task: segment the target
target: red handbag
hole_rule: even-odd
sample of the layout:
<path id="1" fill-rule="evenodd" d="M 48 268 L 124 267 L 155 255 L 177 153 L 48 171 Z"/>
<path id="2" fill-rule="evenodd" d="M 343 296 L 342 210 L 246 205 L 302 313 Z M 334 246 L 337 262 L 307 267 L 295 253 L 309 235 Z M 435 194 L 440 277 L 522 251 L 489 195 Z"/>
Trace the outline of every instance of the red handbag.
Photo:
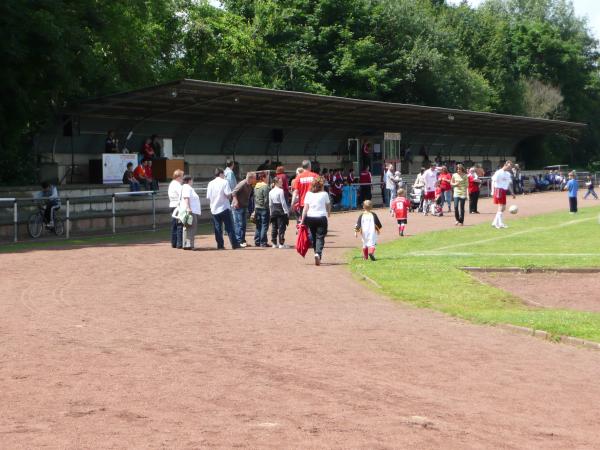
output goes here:
<path id="1" fill-rule="evenodd" d="M 296 241 L 296 251 L 304 258 L 310 247 L 310 240 L 308 230 L 304 224 L 300 224 L 298 227 L 298 233 Z"/>

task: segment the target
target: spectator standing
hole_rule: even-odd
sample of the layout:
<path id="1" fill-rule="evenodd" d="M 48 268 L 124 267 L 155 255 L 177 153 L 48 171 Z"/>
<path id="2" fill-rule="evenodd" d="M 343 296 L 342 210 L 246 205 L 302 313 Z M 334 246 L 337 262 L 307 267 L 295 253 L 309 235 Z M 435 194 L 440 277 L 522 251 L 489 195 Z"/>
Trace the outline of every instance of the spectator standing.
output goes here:
<path id="1" fill-rule="evenodd" d="M 236 176 L 234 171 L 235 161 L 231 160 L 227 160 L 226 162 L 226 166 L 224 170 L 224 176 L 229 185 L 230 189 L 233 191 L 235 188 L 237 184 Z"/>
<path id="2" fill-rule="evenodd" d="M 152 145 L 152 139 L 150 138 L 146 138 L 143 146 L 141 151 L 143 160 L 144 159 L 151 160 L 155 158 L 156 156 L 155 151 Z"/>
<path id="3" fill-rule="evenodd" d="M 217 249 L 224 250 L 223 227 L 228 235 L 232 249 L 240 248 L 240 245 L 236 238 L 233 225 L 233 221 L 230 203 L 230 197 L 232 193 L 228 183 L 225 179 L 223 169 L 217 168 L 214 172 L 215 178 L 208 184 L 206 196 L 210 203 L 210 208 L 212 215 L 215 239 L 217 244 Z"/>
<path id="4" fill-rule="evenodd" d="M 393 170 L 393 164 L 388 164 L 384 176 L 384 188 L 385 186 L 384 195 L 384 206 L 389 208 L 391 201 L 395 196 L 396 186 L 394 179 L 395 176 Z"/>
<path id="5" fill-rule="evenodd" d="M 183 241 L 183 250 L 193 250 L 198 221 L 201 213 L 201 209 L 200 198 L 192 187 L 193 181 L 192 177 L 189 175 L 183 176 L 181 190 L 182 206 L 192 217 L 192 221 L 183 225 L 183 231 L 182 235 Z"/>
<path id="6" fill-rule="evenodd" d="M 452 176 L 448 170 L 447 166 L 442 166 L 441 171 L 439 175 L 440 187 L 442 191 L 443 199 L 442 208 L 444 203 L 447 203 L 448 212 L 451 212 L 452 193 L 452 189 L 451 182 Z"/>
<path id="7" fill-rule="evenodd" d="M 136 192 L 140 190 L 140 184 L 134 175 L 133 168 L 133 163 L 129 162 L 126 167 L 122 180 L 123 184 L 129 185 L 130 191 L 132 192 Z"/>
<path id="8" fill-rule="evenodd" d="M 259 173 L 257 176 L 257 182 L 254 188 L 255 209 L 254 211 L 255 223 L 256 227 L 254 239 L 255 245 L 258 247 L 268 247 L 268 242 L 267 238 L 269 223 L 269 194 L 268 175 L 264 173 Z"/>
<path id="9" fill-rule="evenodd" d="M 289 187 L 289 179 L 285 172 L 285 167 L 283 166 L 278 166 L 276 169 L 276 173 L 275 177 L 280 179 L 282 184 L 281 183 L 281 188 L 283 189 L 286 200 L 286 201 L 289 205 L 291 198 Z"/>
<path id="10" fill-rule="evenodd" d="M 506 200 L 507 192 L 510 191 L 514 199 L 515 197 L 514 192 L 512 189 L 512 178 L 511 173 L 512 165 L 512 161 L 506 161 L 503 167 L 497 170 L 492 177 L 492 189 L 494 202 L 498 207 L 497 212 L 493 221 L 492 226 L 498 229 L 503 228 L 507 228 L 503 221 L 503 213 L 506 208 Z"/>
<path id="11" fill-rule="evenodd" d="M 341 169 L 337 168 L 333 173 L 331 177 L 331 185 L 330 192 L 333 198 L 333 203 L 338 204 L 341 200 L 342 192 L 344 185 L 344 178 L 341 172 Z"/>
<path id="12" fill-rule="evenodd" d="M 465 204 L 467 196 L 468 186 L 468 177 L 462 164 L 457 164 L 456 169 L 456 173 L 453 174 L 451 178 L 451 185 L 453 188 L 456 225 L 464 226 Z"/>
<path id="13" fill-rule="evenodd" d="M 232 207 L 235 232 L 236 238 L 242 248 L 248 247 L 246 240 L 246 231 L 249 201 L 256 183 L 256 174 L 253 172 L 248 172 L 245 179 L 239 182 L 232 191 Z"/>
<path id="14" fill-rule="evenodd" d="M 285 234 L 287 226 L 289 223 L 289 210 L 285 193 L 283 189 L 283 183 L 281 177 L 274 177 L 271 191 L 269 193 L 269 207 L 271 227 L 271 240 L 273 248 L 281 248 L 279 249 L 289 248 L 285 243 Z"/>
<path id="15" fill-rule="evenodd" d="M 473 167 L 469 169 L 468 182 L 469 206 L 469 214 L 479 214 L 478 207 L 478 201 L 480 193 L 480 189 L 481 181 L 477 173 L 476 169 Z"/>
<path id="16" fill-rule="evenodd" d="M 434 163 L 432 163 L 429 168 L 423 174 L 424 188 L 423 203 L 423 207 L 422 207 L 424 215 L 428 215 L 432 203 L 436 197 L 435 193 L 438 173 L 436 167 Z"/>
<path id="17" fill-rule="evenodd" d="M 579 186 L 578 182 L 576 178 L 576 173 L 572 170 L 568 175 L 568 182 L 566 183 L 566 187 L 568 194 L 570 214 L 575 214 L 578 212 L 577 197 Z"/>
<path id="18" fill-rule="evenodd" d="M 523 178 L 519 164 L 515 164 L 513 170 L 514 194 L 524 194 L 523 182 Z"/>
<path id="19" fill-rule="evenodd" d="M 359 202 L 363 202 L 366 200 L 372 200 L 372 185 L 371 187 L 372 180 L 372 176 L 370 170 L 370 168 L 367 164 L 360 173 L 359 177 L 360 191 L 360 197 Z"/>
<path id="20" fill-rule="evenodd" d="M 109 130 L 105 142 L 105 147 L 104 152 L 107 153 L 118 153 L 118 141 L 115 137 L 115 133 L 114 130 Z"/>
<path id="21" fill-rule="evenodd" d="M 350 168 L 347 177 L 347 181 L 349 185 L 355 184 L 356 180 L 354 173 L 354 169 L 352 168 Z"/>
<path id="22" fill-rule="evenodd" d="M 586 179 L 585 185 L 588 190 L 584 196 L 584 201 L 590 195 L 591 195 L 597 200 L 598 200 L 598 196 L 595 191 L 594 188 L 594 183 L 591 177 L 592 176 L 587 176 Z"/>
<path id="23" fill-rule="evenodd" d="M 311 170 L 311 162 L 305 159 L 302 163 L 302 172 L 292 181 L 292 192 L 293 190 L 291 206 L 298 218 L 302 218 L 302 209 L 303 211 L 305 197 L 310 190 L 314 180 L 318 178 L 318 175 Z"/>
<path id="24" fill-rule="evenodd" d="M 331 210 L 331 205 L 328 193 L 324 192 L 324 184 L 322 178 L 316 176 L 311 183 L 309 192 L 305 195 L 301 222 L 309 228 L 312 238 L 313 247 L 314 251 L 315 265 L 319 266 L 321 262 L 328 228 L 328 220 Z"/>
<path id="25" fill-rule="evenodd" d="M 155 158 L 156 157 L 161 157 L 162 153 L 162 141 L 161 139 L 158 135 L 154 134 L 151 137 L 151 145 L 154 151 Z"/>
<path id="26" fill-rule="evenodd" d="M 182 198 L 182 187 L 184 172 L 178 169 L 174 171 L 172 179 L 168 187 L 169 208 L 175 208 L 172 215 L 171 230 L 171 242 L 172 248 L 176 248 L 181 249 L 183 246 L 183 225 L 180 220 L 176 217 Z"/>

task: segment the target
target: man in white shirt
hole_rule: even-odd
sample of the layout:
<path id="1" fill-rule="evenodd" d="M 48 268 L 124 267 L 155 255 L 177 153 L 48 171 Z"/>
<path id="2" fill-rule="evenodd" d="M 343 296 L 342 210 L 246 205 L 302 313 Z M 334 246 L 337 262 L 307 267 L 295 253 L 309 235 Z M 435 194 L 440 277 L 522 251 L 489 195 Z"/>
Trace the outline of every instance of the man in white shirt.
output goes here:
<path id="1" fill-rule="evenodd" d="M 395 197 L 396 185 L 394 181 L 393 164 L 389 164 L 386 171 L 384 175 L 384 182 L 385 186 L 384 195 L 384 206 L 389 207 L 390 205 L 391 199 Z"/>
<path id="2" fill-rule="evenodd" d="M 436 165 L 432 163 L 429 169 L 426 170 L 423 174 L 424 189 L 423 200 L 424 198 L 423 207 L 423 211 L 424 215 L 428 215 L 432 203 L 435 199 L 435 192 L 438 173 Z"/>
<path id="3" fill-rule="evenodd" d="M 506 161 L 503 167 L 496 171 L 492 177 L 492 183 L 493 201 L 498 207 L 497 212 L 493 221 L 492 226 L 498 229 L 503 228 L 507 228 L 503 221 L 503 213 L 506 208 L 506 198 L 507 192 L 510 192 L 513 198 L 515 198 L 514 192 L 512 186 L 512 161 Z"/>
<path id="4" fill-rule="evenodd" d="M 181 200 L 182 182 L 184 174 L 182 170 L 178 169 L 174 171 L 172 180 L 169 185 L 168 189 L 169 207 L 175 209 L 177 208 Z M 171 242 L 172 248 L 177 248 L 181 249 L 183 245 L 183 239 L 182 235 L 183 227 L 180 221 L 176 217 L 172 217 L 171 232 Z"/>
<path id="5" fill-rule="evenodd" d="M 225 179 L 223 169 L 217 168 L 214 173 L 215 177 L 207 186 L 207 194 L 206 196 L 210 203 L 210 207 L 214 229 L 215 238 L 217 243 L 217 248 L 220 250 L 224 249 L 223 230 L 223 225 L 228 235 L 232 249 L 241 248 L 239 243 L 235 236 L 232 213 L 230 207 L 230 199 L 232 192 L 228 182 Z"/>

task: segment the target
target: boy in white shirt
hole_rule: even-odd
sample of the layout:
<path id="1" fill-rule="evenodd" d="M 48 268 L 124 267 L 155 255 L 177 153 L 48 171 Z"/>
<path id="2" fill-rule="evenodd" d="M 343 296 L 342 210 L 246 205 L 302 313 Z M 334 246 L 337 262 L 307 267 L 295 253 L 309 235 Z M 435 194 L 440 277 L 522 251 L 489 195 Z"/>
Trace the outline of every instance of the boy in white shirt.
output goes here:
<path id="1" fill-rule="evenodd" d="M 374 254 L 377 241 L 377 237 L 382 227 L 377 215 L 372 212 L 372 202 L 366 199 L 363 203 L 363 211 L 359 216 L 355 228 L 355 237 L 357 237 L 360 231 L 363 245 L 362 251 L 364 259 L 370 259 L 374 262 L 376 260 Z"/>

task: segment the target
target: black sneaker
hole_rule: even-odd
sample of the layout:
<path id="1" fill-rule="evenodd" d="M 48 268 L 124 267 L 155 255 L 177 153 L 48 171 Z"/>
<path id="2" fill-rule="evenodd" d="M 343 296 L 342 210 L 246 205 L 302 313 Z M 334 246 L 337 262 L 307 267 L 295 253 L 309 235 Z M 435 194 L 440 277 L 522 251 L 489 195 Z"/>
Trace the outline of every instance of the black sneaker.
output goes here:
<path id="1" fill-rule="evenodd" d="M 375 254 L 369 254 L 369 259 L 370 257 L 371 261 L 376 261 L 376 259 L 374 255 Z"/>

